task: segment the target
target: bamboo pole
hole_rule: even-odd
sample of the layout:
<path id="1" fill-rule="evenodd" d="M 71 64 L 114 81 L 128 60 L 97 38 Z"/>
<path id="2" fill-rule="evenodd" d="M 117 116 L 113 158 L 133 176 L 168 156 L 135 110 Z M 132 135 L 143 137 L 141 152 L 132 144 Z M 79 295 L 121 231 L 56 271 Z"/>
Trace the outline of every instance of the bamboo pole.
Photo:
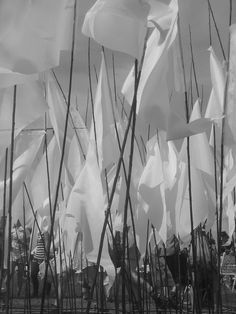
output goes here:
<path id="1" fill-rule="evenodd" d="M 86 157 L 81 143 L 80 138 L 77 131 L 78 128 L 76 128 L 71 112 L 69 113 L 71 124 L 72 122 L 73 128 L 73 129 L 75 132 L 76 137 L 80 148 L 84 159 L 85 161 Z M 53 74 L 60 91 L 61 91 L 61 93 L 65 102 L 66 106 L 68 106 L 67 100 L 65 94 L 61 85 L 56 75 L 54 70 L 52 70 L 52 72 Z M 47 127 L 46 130 L 48 129 Z M 85 124 L 86 126 L 86 123 Z"/>
<path id="2" fill-rule="evenodd" d="M 113 52 L 112 55 L 112 65 L 113 81 L 113 85 L 114 91 L 115 103 L 117 107 L 117 89 L 116 84 L 117 86 L 116 82 L 116 78 L 115 67 L 115 57 Z"/>
<path id="3" fill-rule="evenodd" d="M 217 34 L 217 35 L 221 49 L 221 50 L 224 60 L 226 60 L 226 56 L 223 45 L 219 31 L 215 18 L 212 8 L 210 1 L 211 0 L 207 0 L 208 4 L 208 7 L 210 11 L 212 18 Z"/>
<path id="4" fill-rule="evenodd" d="M 187 161 L 188 173 L 188 177 L 189 185 L 188 183 L 189 199 L 190 220 L 191 228 L 191 240 L 193 256 L 193 265 L 195 280 L 197 280 L 196 255 L 195 243 L 194 232 L 193 209 L 192 204 L 192 196 L 191 177 L 191 173 L 190 144 L 190 140 L 188 136 L 187 139 Z M 185 93 L 184 91 L 185 104 L 186 118 L 187 124 L 189 121 L 189 113 L 188 102 L 187 87 L 185 71 L 184 58 L 183 54 L 182 41 L 180 27 L 180 21 L 178 17 L 178 25 L 179 33 L 178 31 L 179 36 L 180 50 L 182 68 L 184 83 L 184 87 Z M 196 286 L 193 287 L 194 295 L 194 307 L 193 312 L 195 309 L 195 305 L 197 313 L 201 313 L 201 311 L 199 301 L 197 285 Z M 190 44 L 191 42 L 191 37 L 190 39 Z"/>
<path id="5" fill-rule="evenodd" d="M 134 148 L 135 134 L 136 116 L 137 94 L 138 93 L 135 93 L 134 98 L 134 108 L 133 106 L 134 113 L 132 118 L 133 118 L 131 129 L 131 144 L 129 164 L 127 180 L 126 189 L 126 195 L 124 208 L 123 229 L 123 238 L 122 242 L 123 246 L 123 260 L 122 264 L 123 268 L 123 272 L 124 274 L 125 266 L 126 246 L 125 244 L 128 237 L 128 228 L 127 224 L 128 210 L 128 206 L 130 189 L 132 170 L 133 158 Z M 123 313 L 126 313 L 125 300 L 125 282 L 126 278 L 122 275 L 122 309 Z M 138 62 L 139 61 L 135 60 L 135 75 L 134 90 L 137 90 L 138 86 Z M 141 311 L 141 293 L 140 289 L 139 290 L 139 303 L 138 301 L 139 308 L 140 313 Z M 139 288 L 140 288 L 140 280 L 139 282 Z"/>
<path id="6" fill-rule="evenodd" d="M 27 197 L 29 201 L 31 210 L 32 213 L 34 218 L 34 222 L 32 234 L 34 234 L 35 225 L 36 225 L 41 238 L 42 240 L 43 238 L 43 237 L 37 218 L 37 211 L 35 212 L 33 207 L 32 202 L 30 198 L 30 196 L 26 185 L 24 181 L 23 184 L 23 185 L 26 192 Z M 45 245 L 45 242 L 44 245 L 44 251 L 46 255 L 47 250 L 45 249 L 47 249 Z M 31 253 L 32 247 L 32 243 L 31 242 L 29 256 Z M 52 269 L 50 264 L 49 263 L 50 271 L 52 274 Z M 53 285 L 56 286 L 54 281 L 53 283 Z M 54 280 L 54 276 L 53 279 Z"/>
<path id="7" fill-rule="evenodd" d="M 9 194 L 8 215 L 8 220 L 9 224 L 8 233 L 8 245 L 7 266 L 7 287 L 6 308 L 6 314 L 10 313 L 9 312 L 10 291 L 11 274 L 10 269 L 11 263 L 10 259 L 11 247 L 11 243 L 12 239 L 11 235 L 12 215 L 12 204 L 13 184 L 13 173 L 14 153 L 14 148 L 15 140 L 14 142 L 15 133 L 15 129 L 16 109 L 16 103 L 17 89 L 16 85 L 14 86 L 13 99 L 12 122 L 11 141 L 10 162 L 10 175 L 9 190 Z"/>
<path id="8" fill-rule="evenodd" d="M 96 153 L 98 163 L 99 163 L 99 159 L 97 143 L 97 137 L 96 126 L 94 110 L 94 104 L 92 88 L 91 68 L 91 41 L 89 37 L 88 42 L 88 69 L 89 85 L 90 97 L 91 101 L 92 115 L 92 119 L 94 134 L 95 141 Z"/>
<path id="9" fill-rule="evenodd" d="M 28 257 L 29 257 L 28 250 L 26 232 L 26 222 L 25 203 L 25 198 L 24 187 L 23 190 L 23 219 L 24 237 L 24 244 L 25 242 L 24 251 L 24 260 L 22 261 L 23 263 L 23 273 L 25 273 L 26 277 L 26 294 L 24 297 L 26 298 L 26 302 L 27 310 L 28 308 L 31 312 L 31 307 L 30 288 L 30 282 L 29 267 L 29 263 L 30 261 Z M 23 275 L 24 277 L 24 274 Z"/>
<path id="10" fill-rule="evenodd" d="M 139 257 L 138 254 L 138 247 L 136 238 L 136 234 L 134 218 L 133 212 L 131 199 L 129 193 L 129 191 L 126 191 L 126 195 L 128 198 L 127 202 L 129 203 L 131 218 L 133 232 L 135 249 L 135 255 L 137 268 L 138 276 L 138 291 L 140 291 L 141 291 L 140 278 Z M 109 81 L 109 76 L 108 76 L 106 60 L 104 48 L 103 47 L 104 61 L 106 65 L 106 73 L 108 82 L 108 86 L 111 102 L 113 117 L 117 141 L 119 149 L 120 152 L 121 150 L 121 145 L 117 127 L 116 122 L 114 107 L 112 99 L 111 89 Z M 125 181 L 126 187 L 129 183 L 128 182 L 128 176 L 126 172 L 125 163 L 123 157 L 122 159 L 122 163 L 124 174 Z M 133 136 L 134 136 L 133 140 L 135 141 L 136 139 L 134 131 L 133 132 Z M 131 126 L 131 130 L 135 130 L 135 126 Z M 140 303 L 141 301 L 141 292 L 140 292 L 139 297 Z M 131 157 L 132 159 L 133 161 L 133 157 Z M 134 146 L 134 141 L 133 144 Z M 141 153 L 140 156 L 141 158 Z"/>
<path id="11" fill-rule="evenodd" d="M 140 157 L 140 159 L 143 165 L 145 164 L 145 158 L 143 156 L 142 151 L 137 138 L 135 133 L 134 137 L 135 135 L 135 142 L 136 142 Z M 123 105 L 122 110 L 126 118 L 128 119 L 128 115 Z M 143 139 L 141 136 L 141 141 L 143 141 Z M 132 126 L 131 127 L 132 129 Z"/>
<path id="12" fill-rule="evenodd" d="M 120 156 L 117 165 L 117 169 L 113 183 L 109 202 L 108 203 L 107 209 L 105 213 L 105 218 L 101 234 L 98 253 L 96 266 L 96 271 L 93 284 L 91 288 L 91 295 L 93 295 L 94 290 L 97 277 L 100 264 L 103 246 L 106 230 L 106 229 L 109 219 L 111 208 L 111 207 L 115 193 L 116 188 L 119 177 L 120 169 L 123 159 L 124 152 L 132 119 L 133 115 L 137 112 L 134 110 L 136 106 L 135 101 L 136 103 L 137 91 L 139 82 L 141 74 L 141 70 L 143 62 L 143 60 L 145 52 L 145 48 L 144 46 L 144 51 L 141 63 L 137 80 L 136 89 L 135 88 L 130 112 L 128 120 L 120 153 Z M 90 298 L 87 304 L 86 313 L 88 314 L 90 310 L 91 304 L 91 300 Z"/>
<path id="13" fill-rule="evenodd" d="M 5 274 L 4 275 L 4 270 L 5 248 L 5 244 L 6 220 L 6 199 L 7 177 L 8 159 L 8 149 L 7 147 L 5 154 L 5 164 L 4 179 L 4 183 L 3 202 L 3 226 L 2 233 L 3 231 L 2 242 L 2 248 L 1 267 L 1 278 L 0 285 L 1 289 L 2 287 L 3 280 L 4 280 L 7 278 L 3 278 Z"/>
<path id="14" fill-rule="evenodd" d="M 88 115 L 89 101 L 89 89 L 88 89 L 86 102 L 86 106 L 85 119 L 85 125 L 87 128 L 88 122 Z"/>
<path id="15" fill-rule="evenodd" d="M 49 203 L 50 216 L 51 224 L 52 224 L 53 217 L 52 212 L 52 205 L 51 192 L 51 188 L 50 173 L 49 168 L 48 151 L 47 134 L 45 131 L 45 135 L 44 139 L 45 143 L 44 142 L 45 148 L 45 157 L 47 176 L 48 193 Z M 55 288 L 56 297 L 57 305 L 58 312 L 61 313 L 60 302 L 58 292 L 58 287 L 57 268 L 56 261 L 55 248 L 54 233 L 52 236 L 53 252 L 53 256 L 55 263 L 54 268 L 55 274 L 55 278 L 53 281 L 55 284 L 54 288 Z M 46 114 L 45 117 L 45 128 L 47 127 L 47 123 Z M 51 271 L 51 275 L 53 278 L 53 274 Z M 49 261 L 50 260 L 46 261 L 49 262 Z"/>
<path id="16" fill-rule="evenodd" d="M 62 171 L 65 151 L 65 146 L 66 142 L 68 125 L 70 110 L 71 101 L 72 85 L 73 72 L 75 43 L 75 31 L 76 19 L 77 13 L 76 15 L 77 5 L 77 0 L 74 0 L 74 5 L 73 28 L 72 37 L 71 60 L 70 69 L 69 82 L 68 103 L 65 122 L 64 136 L 63 139 L 62 150 L 59 169 L 55 195 L 55 200 L 54 200 L 52 217 L 51 226 L 49 237 L 49 241 L 47 249 L 47 261 L 50 260 L 49 259 L 50 251 L 51 240 L 53 235 L 53 230 L 56 212 L 57 206 L 57 202 L 60 188 Z M 48 262 L 46 264 L 45 270 L 45 274 L 43 286 L 43 292 L 41 302 L 41 306 L 40 313 L 43 314 L 44 308 L 45 294 L 45 290 L 47 278 L 48 266 Z"/>
<path id="17" fill-rule="evenodd" d="M 193 70 L 194 79 L 195 83 L 196 90 L 198 99 L 200 98 L 200 96 L 198 84 L 196 70 L 194 59 L 193 50 L 192 42 L 192 38 L 191 29 L 189 25 L 189 30 L 190 42 L 190 46 L 191 58 Z M 189 120 L 189 117 L 188 118 Z"/>
<path id="18" fill-rule="evenodd" d="M 222 116 L 223 116 L 222 121 L 221 137 L 220 156 L 220 192 L 219 216 L 218 227 L 218 232 L 219 230 L 218 237 L 218 282 L 217 305 L 217 314 L 222 310 L 221 293 L 220 267 L 220 250 L 222 242 L 221 239 L 222 226 L 223 212 L 223 190 L 224 188 L 223 184 L 224 178 L 224 166 L 225 132 L 225 122 L 227 110 L 228 94 L 229 77 L 230 73 L 229 74 L 230 66 L 230 35 L 229 33 L 228 46 L 228 56 L 227 61 L 225 58 L 226 66 L 226 79 L 224 93 L 223 111 Z M 229 27 L 231 26 L 232 20 L 232 0 L 229 0 L 230 5 L 229 16 Z"/>
<path id="19" fill-rule="evenodd" d="M 211 48 L 212 45 L 212 32 L 211 17 L 210 2 L 210 0 L 206 0 L 208 1 L 208 22 L 209 38 L 209 44 Z"/>
<path id="20" fill-rule="evenodd" d="M 102 252 L 105 235 L 111 208 L 111 207 L 115 193 L 116 188 L 119 177 L 120 169 L 122 162 L 124 152 L 127 140 L 130 127 L 133 114 L 135 114 L 134 109 L 134 103 L 136 96 L 134 96 L 127 125 L 124 136 L 124 138 L 121 149 L 120 155 L 117 166 L 117 169 L 113 183 L 112 189 L 110 195 L 110 200 L 109 200 L 105 216 L 105 218 L 101 234 L 98 253 L 96 265 L 97 265 L 97 267 L 95 275 L 95 279 L 93 284 L 91 288 L 91 294 L 92 296 L 95 287 L 95 283 L 97 276 L 100 263 L 101 259 Z M 87 314 L 89 313 L 91 305 L 91 300 L 88 300 L 86 311 Z M 134 92 L 137 93 L 137 91 Z"/>

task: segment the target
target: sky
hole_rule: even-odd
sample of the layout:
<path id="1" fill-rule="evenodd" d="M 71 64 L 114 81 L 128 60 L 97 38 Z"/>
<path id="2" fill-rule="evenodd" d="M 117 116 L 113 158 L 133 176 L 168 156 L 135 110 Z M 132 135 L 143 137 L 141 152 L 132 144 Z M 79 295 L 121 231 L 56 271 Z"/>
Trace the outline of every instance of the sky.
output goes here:
<path id="1" fill-rule="evenodd" d="M 207 0 L 179 0 L 180 23 L 181 33 L 185 55 L 186 68 L 190 73 L 190 51 L 189 28 L 191 29 L 194 58 L 199 86 L 203 87 L 206 103 L 210 88 L 210 81 L 209 54 L 208 50 L 209 46 L 209 14 Z M 85 116 L 88 87 L 88 39 L 81 33 L 81 29 L 85 14 L 95 2 L 94 0 L 78 0 L 78 23 L 76 31 L 76 47 L 74 73 L 73 86 L 73 97 L 77 99 L 78 106 L 82 116 Z M 229 5 L 229 0 L 211 0 L 211 3 L 215 18 L 223 44 L 226 50 L 228 41 Z M 123 82 L 133 63 L 133 59 L 122 53 L 114 52 L 117 83 L 118 91 L 121 87 Z M 70 65 L 70 53 L 62 53 L 60 66 L 56 70 L 59 79 L 65 91 L 68 92 L 68 76 Z M 91 65 L 93 81 L 93 86 L 96 86 L 95 72 L 99 71 L 101 53 L 100 48 L 93 40 L 91 43 Z M 222 54 L 214 25 L 211 22 L 212 30 L 212 44 L 218 57 L 222 60 Z M 236 0 L 233 0 L 233 24 L 236 20 Z M 111 53 L 109 50 L 107 54 L 108 61 L 111 65 Z M 170 0 L 161 0 L 166 3 Z"/>

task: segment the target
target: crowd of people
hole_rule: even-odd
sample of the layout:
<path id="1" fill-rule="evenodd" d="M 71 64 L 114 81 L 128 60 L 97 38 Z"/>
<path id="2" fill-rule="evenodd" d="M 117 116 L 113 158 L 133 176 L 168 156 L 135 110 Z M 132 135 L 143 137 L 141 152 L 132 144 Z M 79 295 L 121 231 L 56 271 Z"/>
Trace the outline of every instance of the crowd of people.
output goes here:
<path id="1" fill-rule="evenodd" d="M 111 260 L 116 271 L 116 276 L 109 288 L 104 291 L 104 297 L 111 301 L 120 296 L 122 284 L 125 281 L 127 296 L 138 303 L 140 298 L 140 292 L 148 294 L 153 298 L 155 302 L 161 302 L 165 299 L 174 306 L 176 297 L 179 293 L 183 294 L 190 285 L 197 286 L 201 294 L 201 298 L 210 303 L 214 304 L 217 275 L 217 254 L 215 241 L 205 232 L 203 228 L 199 227 L 194 232 L 195 258 L 192 248 L 192 243 L 183 247 L 181 241 L 173 234 L 170 235 L 165 243 L 161 240 L 156 243 L 153 247 L 149 246 L 149 250 L 142 258 L 137 246 L 131 228 L 128 229 L 127 244 L 125 250 L 122 243 L 123 237 L 122 231 L 115 231 L 113 236 L 109 239 L 108 244 L 109 252 Z M 10 270 L 6 270 L 6 258 L 2 241 L 0 249 L 1 265 L 1 282 L 2 292 L 6 290 L 6 281 L 15 278 L 17 287 L 16 296 L 23 296 L 22 288 L 24 281 L 30 280 L 30 295 L 34 298 L 40 296 L 39 281 L 40 270 L 48 259 L 54 260 L 56 254 L 50 251 L 48 255 L 49 243 L 49 235 L 48 231 L 38 232 L 36 242 L 32 250 L 32 230 L 25 228 L 19 223 L 12 227 L 11 238 L 10 263 Z M 82 278 L 83 292 L 88 298 L 96 268 L 91 264 L 87 269 L 91 272 Z M 226 242 L 222 240 L 221 254 L 230 254 L 235 256 L 232 243 L 228 237 Z M 45 295 L 49 297 L 52 284 L 49 275 L 49 279 L 45 281 Z M 225 278 L 222 282 L 228 284 L 232 278 Z M 2 230 L 0 227 L 1 239 L 3 235 Z M 107 279 L 104 275 L 102 280 Z"/>

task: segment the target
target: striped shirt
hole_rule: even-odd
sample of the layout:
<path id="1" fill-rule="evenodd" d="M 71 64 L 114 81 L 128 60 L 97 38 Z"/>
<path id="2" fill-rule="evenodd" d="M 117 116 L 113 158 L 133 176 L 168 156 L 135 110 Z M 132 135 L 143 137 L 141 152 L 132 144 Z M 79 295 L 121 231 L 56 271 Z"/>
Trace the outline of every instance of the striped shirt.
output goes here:
<path id="1" fill-rule="evenodd" d="M 46 257 L 46 251 L 49 239 L 49 234 L 50 233 L 46 232 L 41 234 L 39 232 L 37 240 L 37 245 L 35 250 L 34 257 L 38 262 L 42 262 Z"/>

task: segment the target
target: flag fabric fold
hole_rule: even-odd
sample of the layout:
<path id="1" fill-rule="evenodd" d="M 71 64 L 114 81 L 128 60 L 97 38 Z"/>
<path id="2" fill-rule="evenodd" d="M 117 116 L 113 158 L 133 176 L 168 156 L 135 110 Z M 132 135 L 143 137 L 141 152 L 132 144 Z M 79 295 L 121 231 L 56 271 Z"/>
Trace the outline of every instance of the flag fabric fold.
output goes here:
<path id="1" fill-rule="evenodd" d="M 48 107 L 44 98 L 43 91 L 42 87 L 39 81 L 33 81 L 22 85 L 18 85 L 16 91 L 16 103 L 15 126 L 15 136 L 17 136 L 24 128 L 44 115 L 48 111 Z M 0 152 L 4 151 L 10 143 L 11 136 L 11 132 L 12 124 L 11 126 L 12 117 L 13 99 L 14 87 L 9 87 L 0 90 L 0 137 L 1 141 L 0 148 Z"/>
<path id="2" fill-rule="evenodd" d="M 205 132 L 201 132 L 201 133 L 191 136 L 189 142 L 190 148 L 190 152 L 191 166 L 204 172 L 208 174 L 209 176 L 214 177 L 214 160 L 212 152 L 210 148 L 207 136 Z M 194 106 L 190 119 L 190 123 L 202 118 L 201 117 L 199 103 L 198 101 L 197 101 Z M 179 155 L 180 160 L 181 160 L 187 163 L 187 144 L 186 140 L 185 140 L 182 146 L 182 148 Z M 201 154 L 199 154 L 199 148 L 201 148 Z"/>
<path id="3" fill-rule="evenodd" d="M 90 137 L 95 141 L 98 157 L 99 166 L 101 170 L 109 167 L 117 161 L 119 157 L 120 153 L 119 149 L 117 136 L 115 130 L 116 119 L 118 118 L 118 114 L 115 107 L 113 105 L 109 83 L 107 70 L 103 52 L 102 57 L 101 64 L 96 93 L 94 104 L 94 119 L 92 118 L 90 133 Z"/>
<path id="4" fill-rule="evenodd" d="M 149 220 L 155 227 L 158 232 L 163 225 L 163 220 L 165 216 L 164 188 L 164 180 L 163 167 L 157 136 L 155 136 L 149 140 L 147 147 L 148 151 L 147 156 L 147 161 L 146 165 L 143 170 L 140 180 L 138 188 L 139 198 L 141 197 L 142 208 L 144 212 L 139 211 L 139 220 L 141 216 L 141 220 L 147 222 Z"/>
<path id="5" fill-rule="evenodd" d="M 63 32 L 68 24 L 68 11 L 71 3 L 66 0 L 57 0 L 27 1 L 21 0 L 17 1 L 11 0 L 3 0 L 0 4 L 0 18 L 1 22 L 0 29 L 0 68 L 6 68 L 11 71 L 23 74 L 31 74 L 41 72 L 59 65 L 60 50 L 65 48 L 65 39 L 62 39 L 62 35 L 69 36 Z"/>
<path id="6" fill-rule="evenodd" d="M 229 126 L 232 133 L 233 139 L 234 137 L 234 141 L 236 144 L 236 128 L 235 123 L 236 111 L 235 107 L 236 97 L 235 95 L 236 91 L 236 82 L 235 84 L 236 76 L 236 69 L 235 71 L 236 63 L 236 24 L 233 24 L 230 29 L 230 50 L 229 71 L 229 80 L 228 89 L 227 94 L 228 92 L 227 99 L 227 108 L 226 112 Z"/>
<path id="7" fill-rule="evenodd" d="M 123 0 L 116 0 L 112 1 L 106 0 L 97 0 L 91 9 L 87 12 L 82 29 L 83 34 L 89 37 L 91 37 L 100 44 L 110 49 L 120 51 L 130 55 L 135 58 L 140 59 L 143 53 L 144 41 L 147 29 L 147 17 L 149 10 L 149 6 L 147 2 L 140 0 L 131 0 L 127 1 Z"/>
<path id="8" fill-rule="evenodd" d="M 153 130 L 160 129 L 167 130 L 167 119 L 169 112 L 169 93 L 167 83 L 168 59 L 168 52 L 176 37 L 177 33 L 177 12 L 174 11 L 172 15 L 171 25 L 165 38 L 163 39 L 160 32 L 157 28 L 154 29 L 148 40 L 138 89 L 137 94 L 137 114 L 141 116 L 145 124 L 150 124 Z M 122 88 L 122 92 L 129 104 L 131 105 L 134 92 L 134 68 L 132 68 L 126 79 Z"/>
<path id="9" fill-rule="evenodd" d="M 58 177 L 58 172 L 60 160 L 60 154 L 58 146 L 54 135 L 53 137 L 48 145 L 47 149 L 48 167 L 49 173 L 47 173 L 47 169 L 46 152 L 42 155 L 40 160 L 35 170 L 30 184 L 31 188 L 32 199 L 34 207 L 34 210 L 38 212 L 42 217 L 45 216 L 50 215 L 49 200 L 49 187 L 51 193 L 50 197 L 52 201 L 52 206 Z M 48 179 L 49 177 L 50 187 L 48 185 Z"/>
<path id="10" fill-rule="evenodd" d="M 68 234 L 70 233 L 72 240 L 78 232 L 82 232 L 83 236 L 83 242 L 85 253 L 91 258 L 96 259 L 96 255 L 98 251 L 101 232 L 105 216 L 105 201 L 103 193 L 100 171 L 97 161 L 94 143 L 90 143 L 90 145 L 86 159 L 86 162 L 80 174 L 77 179 L 69 197 L 66 212 L 66 216 L 67 216 L 72 218 L 65 218 L 71 220 L 73 217 L 76 228 L 72 230 L 69 224 L 64 227 Z"/>
<path id="11" fill-rule="evenodd" d="M 12 200 L 13 203 L 23 183 L 26 179 L 27 175 L 29 176 L 32 170 L 31 168 L 35 159 L 36 159 L 38 153 L 41 145 L 44 134 L 44 132 L 38 131 L 31 135 L 31 140 L 28 139 L 27 143 L 25 143 L 25 148 L 15 159 L 13 165 L 13 181 Z M 9 192 L 10 176 L 8 173 L 6 184 L 6 206 L 8 206 L 9 198 Z M 2 180 L 0 182 L 0 188 L 1 202 L 3 202 L 4 192 L 4 176 L 2 176 Z"/>

